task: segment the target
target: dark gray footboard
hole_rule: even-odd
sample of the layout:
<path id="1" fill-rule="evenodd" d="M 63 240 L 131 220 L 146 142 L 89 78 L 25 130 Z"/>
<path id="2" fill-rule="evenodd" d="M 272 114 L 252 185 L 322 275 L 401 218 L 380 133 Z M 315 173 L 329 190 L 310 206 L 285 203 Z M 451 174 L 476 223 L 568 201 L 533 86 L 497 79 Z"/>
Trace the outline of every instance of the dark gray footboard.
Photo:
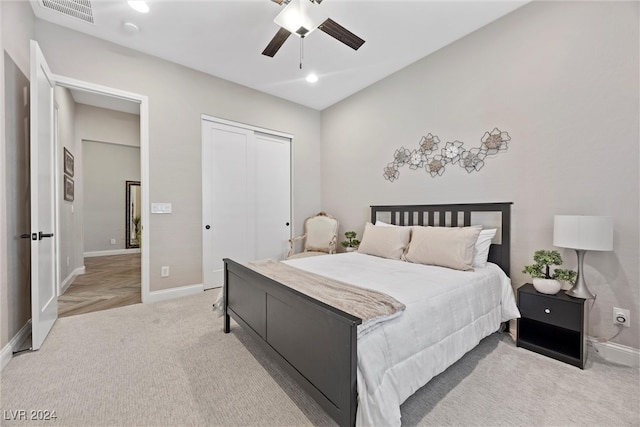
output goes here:
<path id="1" fill-rule="evenodd" d="M 361 323 L 360 319 L 285 286 L 229 259 L 225 259 L 225 302 L 224 333 L 230 332 L 230 318 L 232 318 L 258 340 L 266 344 L 267 350 L 281 365 L 340 426 L 354 425 L 357 403 L 357 326 Z"/>

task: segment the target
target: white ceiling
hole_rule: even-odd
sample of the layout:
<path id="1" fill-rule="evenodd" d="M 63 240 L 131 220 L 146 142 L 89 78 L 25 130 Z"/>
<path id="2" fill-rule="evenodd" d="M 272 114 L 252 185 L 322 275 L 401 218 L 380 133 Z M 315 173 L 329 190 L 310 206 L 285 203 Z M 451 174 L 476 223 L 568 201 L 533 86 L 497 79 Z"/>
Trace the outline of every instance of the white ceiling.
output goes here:
<path id="1" fill-rule="evenodd" d="M 324 0 L 319 6 L 334 20 L 366 41 L 357 52 L 319 30 L 304 39 L 303 69 L 299 70 L 300 40 L 292 34 L 273 59 L 260 54 L 279 28 L 272 20 L 283 8 L 270 0 L 149 0 L 150 12 L 144 15 L 131 9 L 125 0 L 92 0 L 94 25 L 45 8 L 36 0 L 30 0 L 34 11 L 38 18 L 140 51 L 316 109 L 321 110 L 364 88 L 514 10 L 528 2 L 511 0 L 495 1 L 415 0 L 411 1 L 389 0 Z M 132 22 L 141 29 L 136 33 L 127 33 L 123 27 L 124 22 Z M 307 83 L 305 77 L 310 71 L 319 75 L 319 81 L 313 84 Z"/>

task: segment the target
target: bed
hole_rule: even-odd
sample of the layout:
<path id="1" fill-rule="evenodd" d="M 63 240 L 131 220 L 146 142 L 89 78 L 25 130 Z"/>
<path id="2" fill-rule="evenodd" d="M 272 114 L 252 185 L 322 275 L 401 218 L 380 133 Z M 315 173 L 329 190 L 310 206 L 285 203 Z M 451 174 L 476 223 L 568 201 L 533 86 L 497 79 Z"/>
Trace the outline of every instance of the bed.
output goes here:
<path id="1" fill-rule="evenodd" d="M 484 337 L 496 331 L 502 323 L 519 316 L 509 281 L 510 203 L 480 204 L 371 206 L 371 222 L 384 222 L 398 226 L 426 225 L 446 227 L 468 226 L 477 223 L 471 216 L 488 214 L 498 218 L 498 243 L 491 244 L 487 266 L 466 272 L 351 253 L 301 259 L 285 262 L 292 267 L 359 286 L 374 286 L 405 304 L 406 309 L 399 315 L 362 334 L 363 319 L 283 284 L 233 260 L 225 259 L 224 310 L 224 332 L 229 333 L 231 318 L 263 344 L 270 354 L 339 425 L 400 425 L 400 404 L 410 395 L 469 351 Z M 428 294 L 415 291 L 426 279 L 430 282 Z M 472 275 L 480 285 L 470 286 L 466 282 Z M 397 284 L 389 281 L 401 277 Z"/>

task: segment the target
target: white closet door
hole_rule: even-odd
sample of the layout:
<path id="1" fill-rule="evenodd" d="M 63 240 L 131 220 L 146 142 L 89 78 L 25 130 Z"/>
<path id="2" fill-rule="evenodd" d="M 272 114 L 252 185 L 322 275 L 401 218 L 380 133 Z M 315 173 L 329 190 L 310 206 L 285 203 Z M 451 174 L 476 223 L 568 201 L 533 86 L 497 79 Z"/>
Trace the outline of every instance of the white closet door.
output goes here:
<path id="1" fill-rule="evenodd" d="M 250 199 L 250 178 L 246 160 L 248 151 L 253 139 L 253 133 L 244 129 L 207 122 L 203 122 L 203 209 L 205 229 L 203 230 L 204 280 L 205 288 L 222 286 L 223 280 L 223 258 L 232 258 L 239 261 L 246 261 L 252 259 L 254 235 L 250 225 L 249 216 L 254 206 Z"/>
<path id="2" fill-rule="evenodd" d="M 255 184 L 256 202 L 255 221 L 256 243 L 256 259 L 283 259 L 288 251 L 288 240 L 290 236 L 290 202 L 291 198 L 290 179 L 290 139 L 256 132 L 255 136 L 256 140 L 255 148 L 256 156 L 256 180 Z"/>
<path id="3" fill-rule="evenodd" d="M 290 139 L 261 133 L 245 128 L 202 120 L 203 154 L 202 172 L 203 176 L 203 279 L 205 289 L 222 286 L 224 281 L 223 272 L 223 258 L 230 258 L 241 262 L 267 258 L 282 259 L 286 253 L 287 242 L 290 237 Z"/>

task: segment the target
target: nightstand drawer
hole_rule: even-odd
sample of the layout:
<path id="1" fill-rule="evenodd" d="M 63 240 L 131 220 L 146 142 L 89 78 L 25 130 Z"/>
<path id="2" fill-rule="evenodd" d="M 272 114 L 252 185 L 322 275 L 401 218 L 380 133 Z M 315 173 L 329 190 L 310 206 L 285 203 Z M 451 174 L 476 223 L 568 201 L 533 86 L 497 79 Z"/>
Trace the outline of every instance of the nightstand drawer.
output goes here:
<path id="1" fill-rule="evenodd" d="M 539 295 L 521 292 L 519 295 L 519 308 L 523 318 L 528 318 L 549 324 L 577 331 L 581 330 L 582 314 L 581 316 L 582 305 L 570 302 L 554 299 L 543 295 Z"/>

